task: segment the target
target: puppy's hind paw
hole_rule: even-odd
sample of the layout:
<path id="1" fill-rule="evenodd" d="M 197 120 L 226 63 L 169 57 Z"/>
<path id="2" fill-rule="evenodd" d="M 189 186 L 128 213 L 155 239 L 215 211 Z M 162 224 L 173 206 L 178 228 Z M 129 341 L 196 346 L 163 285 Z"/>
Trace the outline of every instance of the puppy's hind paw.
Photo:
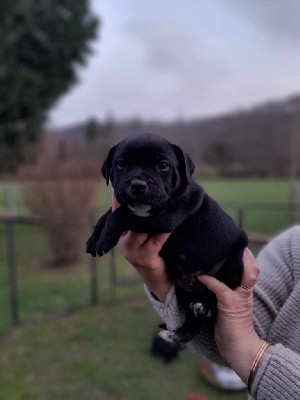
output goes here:
<path id="1" fill-rule="evenodd" d="M 162 339 L 170 343 L 176 344 L 180 341 L 178 336 L 175 332 L 167 330 L 163 330 L 158 333 L 158 334 Z"/>
<path id="2" fill-rule="evenodd" d="M 200 302 L 196 302 L 198 303 L 190 303 L 190 308 L 193 312 L 195 318 L 202 318 L 200 317 L 210 318 L 211 316 L 211 311 Z"/>

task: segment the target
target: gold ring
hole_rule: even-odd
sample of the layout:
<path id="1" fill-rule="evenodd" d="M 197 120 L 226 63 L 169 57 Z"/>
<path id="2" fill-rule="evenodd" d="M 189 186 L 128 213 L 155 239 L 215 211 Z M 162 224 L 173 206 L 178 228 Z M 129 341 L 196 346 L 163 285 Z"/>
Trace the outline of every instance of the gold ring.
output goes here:
<path id="1" fill-rule="evenodd" d="M 248 287 L 241 284 L 239 286 L 246 290 L 251 290 L 252 288 L 253 287 Z"/>

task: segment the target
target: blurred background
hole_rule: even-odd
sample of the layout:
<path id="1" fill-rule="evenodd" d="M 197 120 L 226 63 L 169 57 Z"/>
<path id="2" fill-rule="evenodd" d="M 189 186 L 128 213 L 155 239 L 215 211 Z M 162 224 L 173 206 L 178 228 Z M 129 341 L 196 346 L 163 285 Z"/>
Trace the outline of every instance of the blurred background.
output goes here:
<path id="1" fill-rule="evenodd" d="M 132 268 L 115 252 L 97 261 L 85 255 L 85 243 L 96 220 L 110 205 L 110 192 L 100 174 L 101 166 L 109 148 L 123 137 L 146 131 L 158 134 L 179 145 L 190 154 L 196 165 L 195 178 L 249 234 L 253 251 L 257 252 L 273 235 L 300 221 L 300 3 L 293 0 L 277 0 L 262 2 L 258 0 L 163 1 L 155 0 L 2 0 L 0 4 L 0 335 L 0 399 L 173 399 L 186 399 L 191 392 L 201 393 L 211 399 L 244 399 L 246 394 L 220 392 L 207 385 L 199 375 L 197 357 L 186 352 L 168 366 L 150 356 L 151 333 L 159 322 L 144 296 L 141 283 Z"/>

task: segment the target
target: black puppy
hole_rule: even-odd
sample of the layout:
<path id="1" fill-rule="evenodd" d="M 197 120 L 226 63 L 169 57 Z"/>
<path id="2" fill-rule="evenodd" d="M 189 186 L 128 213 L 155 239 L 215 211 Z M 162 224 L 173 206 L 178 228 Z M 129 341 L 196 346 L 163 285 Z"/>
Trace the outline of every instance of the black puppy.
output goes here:
<path id="1" fill-rule="evenodd" d="M 129 230 L 146 233 L 150 235 L 166 232 L 172 232 L 170 236 L 161 249 L 160 254 L 165 261 L 168 274 L 171 280 L 175 282 L 176 293 L 179 305 L 186 316 L 183 326 L 176 330 L 172 340 L 184 343 L 189 341 L 199 332 L 203 318 L 216 316 L 216 296 L 199 282 L 196 276 L 200 274 L 209 274 L 224 282 L 231 288 L 237 287 L 241 281 L 243 270 L 243 251 L 248 242 L 247 235 L 191 177 L 194 170 L 194 165 L 189 156 L 177 146 L 156 135 L 150 134 L 139 134 L 124 139 L 110 150 L 101 170 L 107 185 L 111 182 L 120 207 L 113 212 L 109 209 L 98 221 L 93 233 L 87 243 L 87 253 L 102 256 L 115 246 L 123 232 Z"/>

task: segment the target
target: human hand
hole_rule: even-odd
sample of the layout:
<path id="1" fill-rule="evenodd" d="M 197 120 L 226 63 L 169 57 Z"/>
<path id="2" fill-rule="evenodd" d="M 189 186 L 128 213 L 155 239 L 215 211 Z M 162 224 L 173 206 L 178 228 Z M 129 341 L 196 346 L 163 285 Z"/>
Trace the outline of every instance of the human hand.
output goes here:
<path id="1" fill-rule="evenodd" d="M 199 276 L 198 279 L 212 291 L 216 294 L 218 302 L 218 313 L 214 331 L 216 344 L 224 360 L 228 362 L 246 384 L 252 364 L 256 356 L 264 341 L 259 338 L 255 331 L 253 323 L 253 287 L 257 280 L 259 273 L 259 268 L 256 263 L 255 259 L 249 249 L 245 249 L 243 258 L 244 266 L 244 271 L 241 285 L 232 291 L 228 286 L 211 276 Z"/>
<path id="2" fill-rule="evenodd" d="M 168 278 L 165 264 L 163 259 L 159 256 L 159 252 L 171 233 L 165 233 L 149 237 L 149 235 L 145 233 L 138 233 L 129 231 L 123 233 L 118 243 L 118 247 L 121 253 L 127 261 L 133 265 L 145 283 L 148 288 L 161 302 L 164 302 L 172 284 Z M 113 193 L 112 196 L 112 211 L 114 211 L 119 205 Z"/>

